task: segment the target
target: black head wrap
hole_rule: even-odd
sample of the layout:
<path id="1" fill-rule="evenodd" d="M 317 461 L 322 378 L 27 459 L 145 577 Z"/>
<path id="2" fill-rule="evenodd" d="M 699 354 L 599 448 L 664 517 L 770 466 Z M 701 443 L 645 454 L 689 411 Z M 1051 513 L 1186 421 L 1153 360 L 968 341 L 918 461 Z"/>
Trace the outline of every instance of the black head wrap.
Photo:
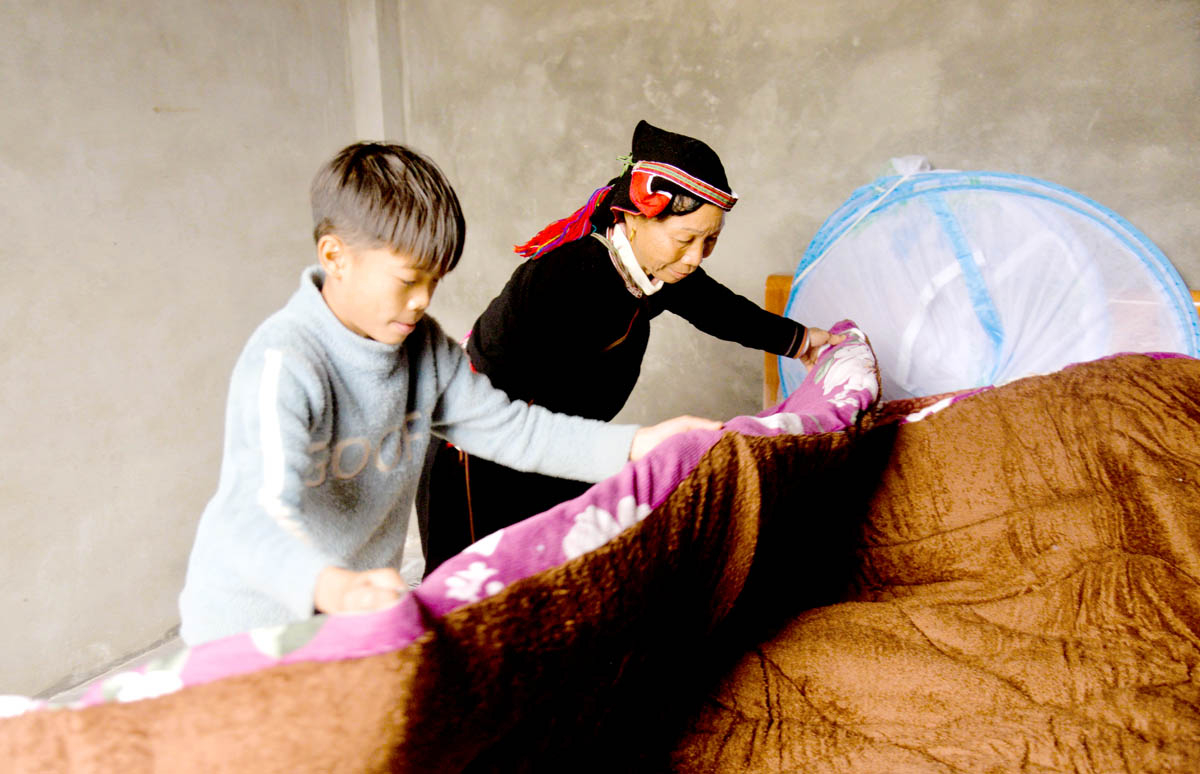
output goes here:
<path id="1" fill-rule="evenodd" d="M 593 193 L 586 204 L 570 216 L 550 224 L 526 243 L 513 247 L 516 252 L 527 257 L 536 258 L 562 244 L 581 238 L 595 229 L 604 230 L 614 222 L 616 210 L 653 217 L 660 216 L 676 195 L 685 194 L 728 210 L 737 202 L 737 196 L 729 186 L 723 166 L 717 154 L 703 141 L 657 128 L 642 119 L 634 130 L 630 154 L 620 159 L 626 163 L 621 175 Z M 608 207 L 600 206 L 607 199 Z"/>

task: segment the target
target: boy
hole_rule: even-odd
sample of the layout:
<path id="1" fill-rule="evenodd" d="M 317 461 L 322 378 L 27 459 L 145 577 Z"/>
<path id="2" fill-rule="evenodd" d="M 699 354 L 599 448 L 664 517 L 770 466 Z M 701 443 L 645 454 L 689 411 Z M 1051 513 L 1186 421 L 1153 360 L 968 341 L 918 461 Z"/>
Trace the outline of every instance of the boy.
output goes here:
<path id="1" fill-rule="evenodd" d="M 409 517 L 431 433 L 461 448 L 512 467 L 596 482 L 674 433 L 696 428 L 715 429 L 719 423 L 683 416 L 648 428 L 608 424 L 556 414 L 509 399 L 483 376 L 472 372 L 462 350 L 424 313 L 441 277 L 454 268 L 462 254 L 465 225 L 457 196 L 438 168 L 425 157 L 400 145 L 361 143 L 347 147 L 317 172 L 311 191 L 318 265 L 304 271 L 298 292 L 251 335 L 233 371 L 227 407 L 224 449 L 218 490 L 201 517 L 180 601 L 182 638 L 190 645 L 253 628 L 304 619 L 316 611 L 331 613 L 375 610 L 393 603 L 406 588 L 398 572 Z"/>

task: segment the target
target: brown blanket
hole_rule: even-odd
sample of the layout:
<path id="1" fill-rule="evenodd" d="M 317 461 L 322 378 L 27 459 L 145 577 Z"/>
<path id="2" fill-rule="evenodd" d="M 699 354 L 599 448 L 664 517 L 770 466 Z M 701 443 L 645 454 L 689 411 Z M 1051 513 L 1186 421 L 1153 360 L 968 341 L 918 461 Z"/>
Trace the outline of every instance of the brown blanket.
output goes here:
<path id="1" fill-rule="evenodd" d="M 0 758 L 15 771 L 560 771 L 1200 771 L 1200 361 L 1125 356 L 1023 381 L 972 397 L 910 425 L 892 421 L 901 407 L 891 403 L 853 432 L 810 437 L 725 437 L 663 505 L 608 545 L 433 622 L 430 634 L 402 652 L 343 662 L 278 667 L 131 704 L 36 713 L 0 722 Z"/>
<path id="2" fill-rule="evenodd" d="M 853 587 L 840 604 L 807 611 L 749 648 L 703 702 L 676 750 L 675 763 L 687 771 L 924 772 L 1200 772 L 1200 362 L 1123 357 L 1012 384 L 900 429 L 862 527 Z"/>

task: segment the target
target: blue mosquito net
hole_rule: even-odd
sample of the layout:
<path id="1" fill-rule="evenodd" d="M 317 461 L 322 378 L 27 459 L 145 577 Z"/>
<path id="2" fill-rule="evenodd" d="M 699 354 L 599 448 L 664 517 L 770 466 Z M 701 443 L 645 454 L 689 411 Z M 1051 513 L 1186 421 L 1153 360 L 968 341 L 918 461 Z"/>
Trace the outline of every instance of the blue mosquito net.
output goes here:
<path id="1" fill-rule="evenodd" d="M 1200 357 L 1200 323 L 1188 291 L 1174 267 L 1154 244 L 1118 214 L 1066 188 L 1030 177 L 996 172 L 933 171 L 920 156 L 893 160 L 901 175 L 885 177 L 857 190 L 820 228 L 798 264 L 786 309 L 786 316 L 824 329 L 844 318 L 854 319 L 870 339 L 878 357 L 885 399 L 925 395 L 1006 382 L 1119 352 L 1176 352 Z M 802 381 L 806 371 L 799 361 L 779 358 L 780 384 L 786 396 Z"/>

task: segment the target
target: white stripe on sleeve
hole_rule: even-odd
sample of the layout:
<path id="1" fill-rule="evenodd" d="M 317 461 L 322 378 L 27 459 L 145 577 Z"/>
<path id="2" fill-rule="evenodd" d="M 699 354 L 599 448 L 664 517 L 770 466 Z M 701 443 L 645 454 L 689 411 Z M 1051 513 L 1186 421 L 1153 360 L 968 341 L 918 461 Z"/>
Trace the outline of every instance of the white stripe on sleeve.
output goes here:
<path id="1" fill-rule="evenodd" d="M 263 482 L 258 495 L 258 501 L 271 518 L 288 533 L 311 545 L 311 539 L 297 518 L 295 509 L 285 503 L 282 498 L 284 489 L 286 464 L 279 413 L 279 386 L 283 355 L 282 350 L 268 349 L 265 354 L 259 392 L 260 445 L 262 453 Z"/>

